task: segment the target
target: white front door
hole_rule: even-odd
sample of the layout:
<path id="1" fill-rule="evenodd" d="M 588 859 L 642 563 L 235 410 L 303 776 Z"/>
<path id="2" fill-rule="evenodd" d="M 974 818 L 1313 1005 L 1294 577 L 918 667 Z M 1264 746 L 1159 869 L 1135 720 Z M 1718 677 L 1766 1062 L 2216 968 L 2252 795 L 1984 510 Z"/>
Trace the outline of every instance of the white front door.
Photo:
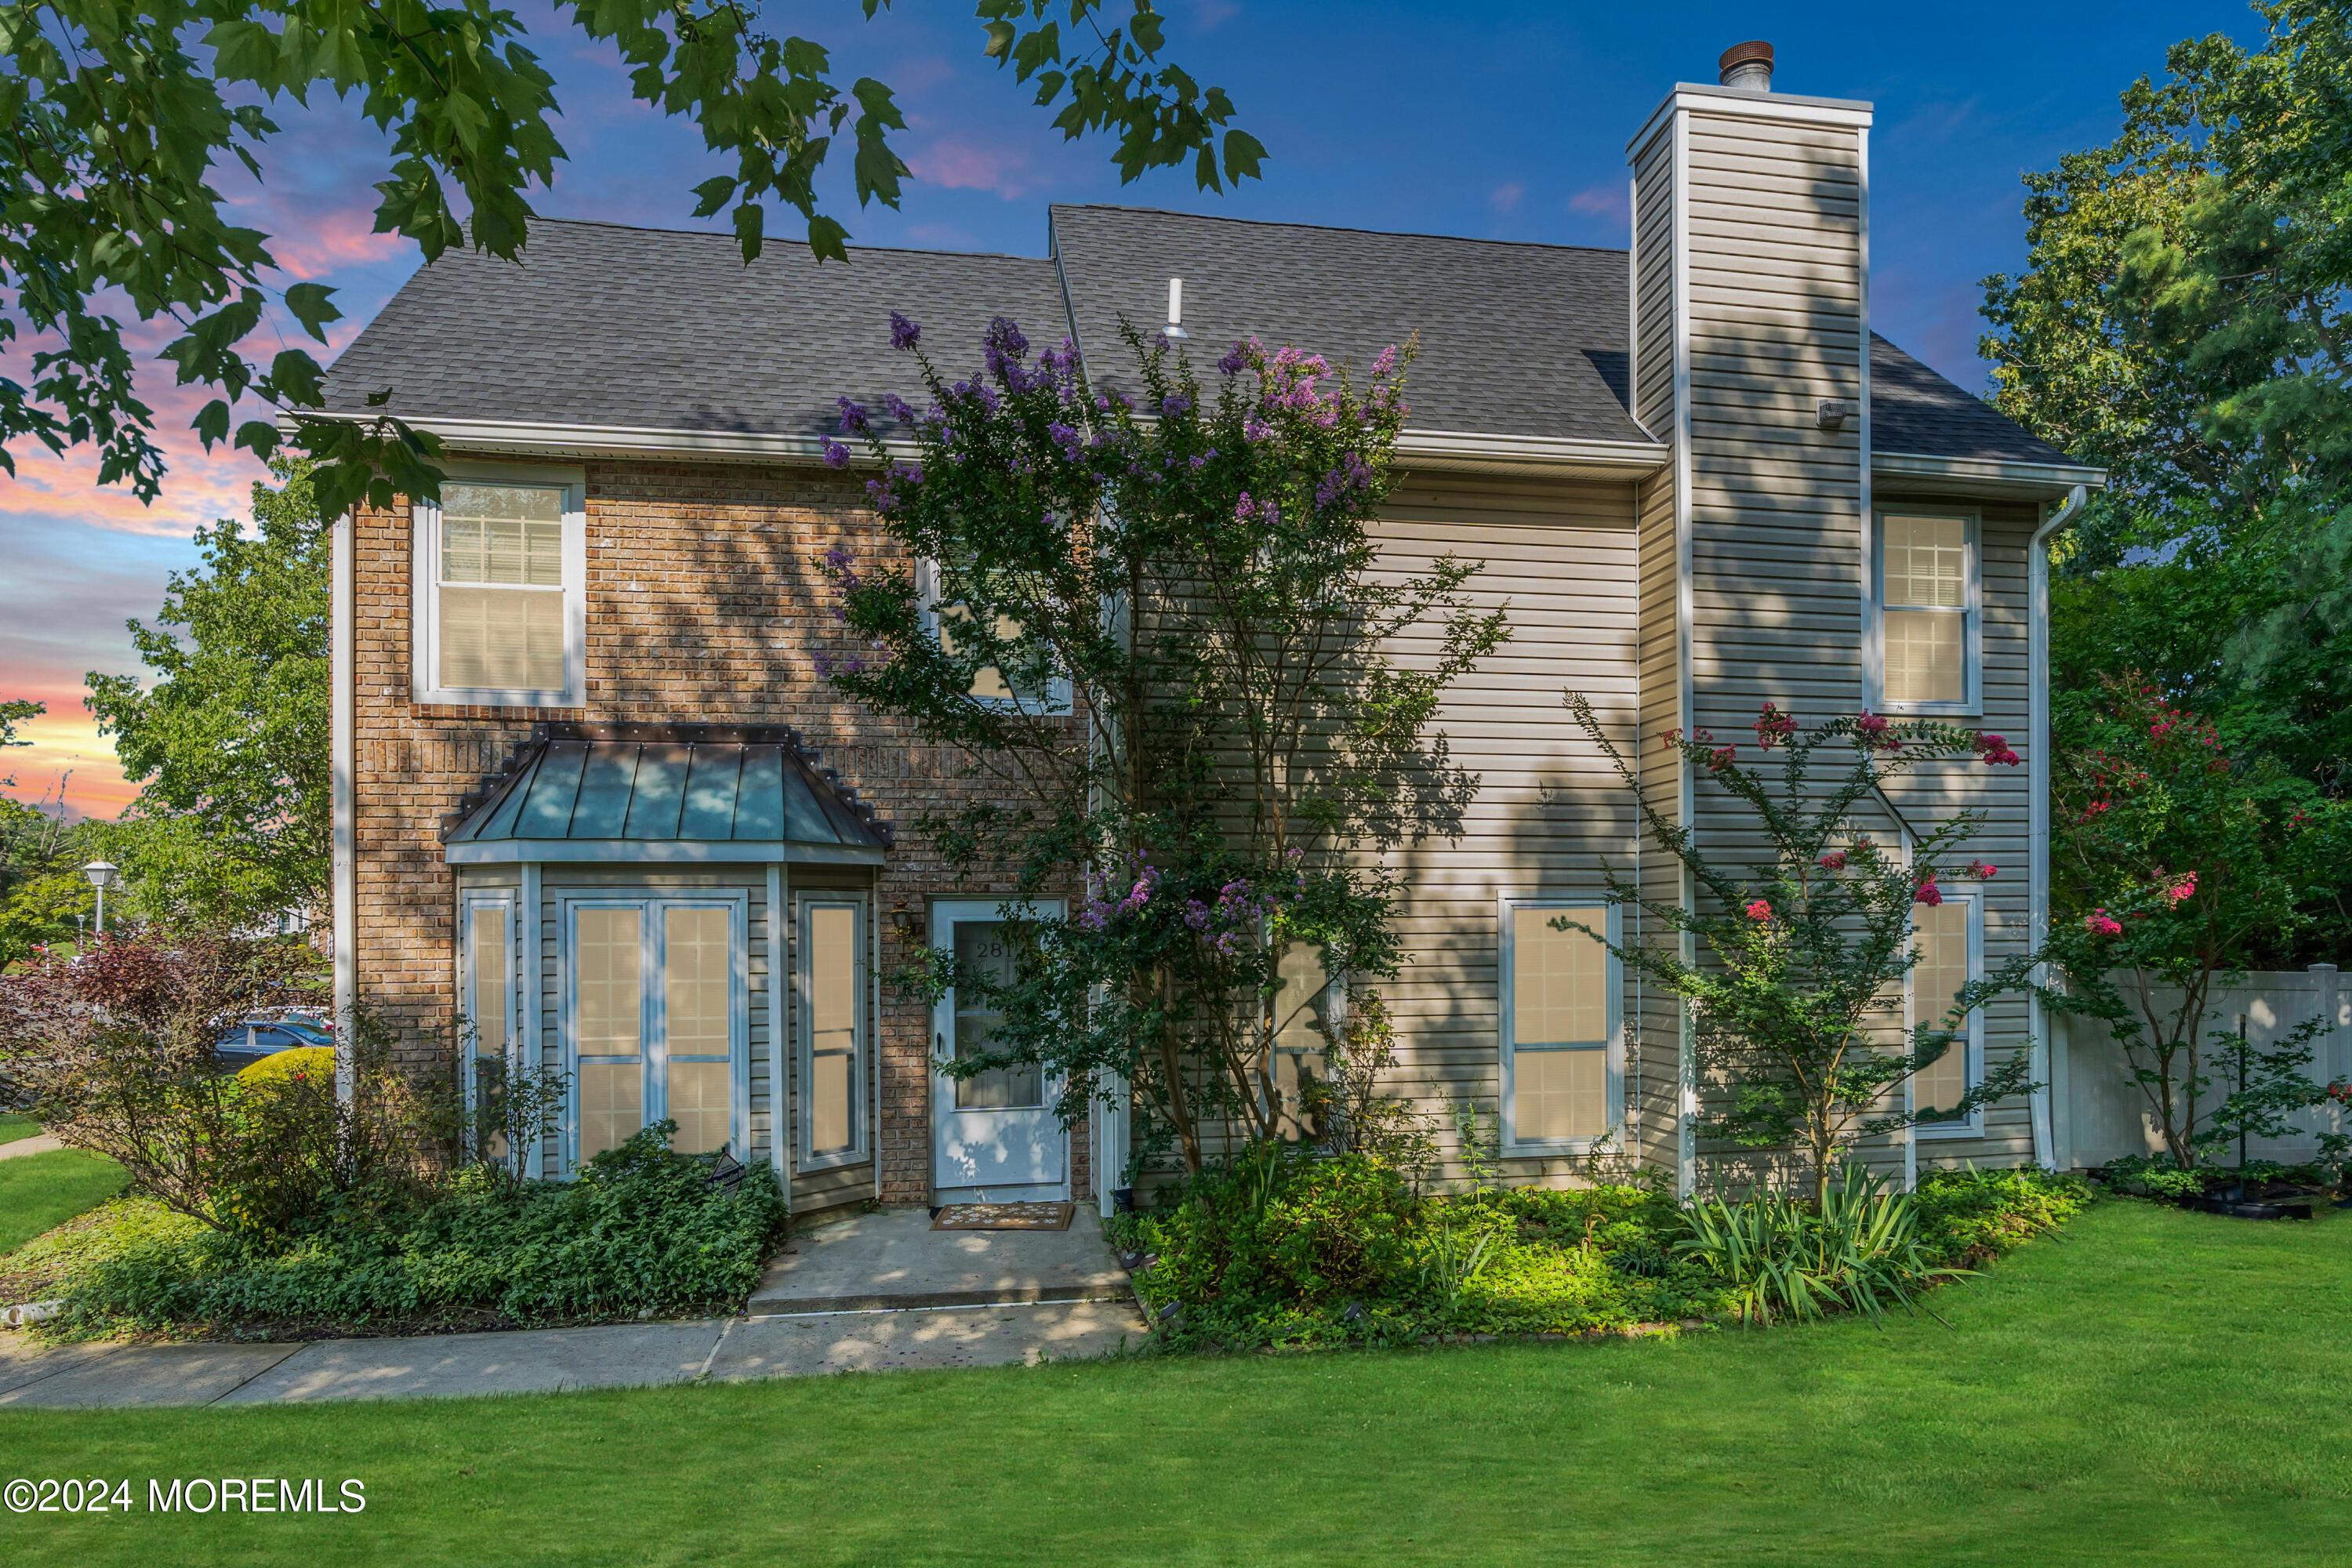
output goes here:
<path id="1" fill-rule="evenodd" d="M 1068 1137 L 1052 1108 L 1061 1086 L 1036 1066 L 1001 1068 L 960 1079 L 942 1070 L 949 1062 L 984 1051 L 999 1016 L 950 990 L 936 1005 L 932 1020 L 934 1184 L 937 1202 L 1054 1200 L 1069 1197 Z M 998 903 L 958 900 L 933 903 L 930 915 L 930 943 L 953 954 L 960 967 L 1009 976 L 1013 956 Z M 1059 913 L 1058 903 L 1039 912 Z"/>

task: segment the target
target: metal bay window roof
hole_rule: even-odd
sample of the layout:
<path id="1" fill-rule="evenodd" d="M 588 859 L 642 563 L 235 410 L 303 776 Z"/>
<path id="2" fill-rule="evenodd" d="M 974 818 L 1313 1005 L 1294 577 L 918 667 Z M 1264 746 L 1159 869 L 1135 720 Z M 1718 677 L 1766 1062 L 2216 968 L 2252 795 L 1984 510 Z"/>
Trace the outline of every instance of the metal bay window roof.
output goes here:
<path id="1" fill-rule="evenodd" d="M 784 861 L 879 863 L 892 841 L 893 830 L 829 770 L 820 771 L 796 731 L 787 728 L 639 724 L 540 726 L 507 771 L 467 805 L 444 837 L 449 864 L 541 861 L 663 862 Z"/>

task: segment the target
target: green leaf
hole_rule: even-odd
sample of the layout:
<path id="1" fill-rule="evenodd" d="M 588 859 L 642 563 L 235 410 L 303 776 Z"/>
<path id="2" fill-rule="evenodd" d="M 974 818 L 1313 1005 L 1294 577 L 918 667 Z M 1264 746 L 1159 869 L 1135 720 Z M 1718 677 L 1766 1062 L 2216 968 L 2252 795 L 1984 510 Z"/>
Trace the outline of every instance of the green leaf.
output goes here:
<path id="1" fill-rule="evenodd" d="M 808 242 L 813 253 L 820 262 L 828 258 L 842 260 L 846 263 L 848 259 L 844 243 L 849 237 L 848 231 L 835 220 L 823 215 L 816 215 L 810 219 L 808 228 Z"/>
<path id="2" fill-rule="evenodd" d="M 737 188 L 737 181 L 725 176 L 716 176 L 691 188 L 698 200 L 692 214 L 698 218 L 711 216 L 721 210 L 733 196 Z"/>
<path id="3" fill-rule="evenodd" d="M 315 283 L 302 282 L 290 286 L 285 292 L 285 305 L 310 336 L 322 342 L 328 341 L 322 329 L 326 323 L 341 318 L 342 313 L 330 300 L 332 289 Z"/>
<path id="4" fill-rule="evenodd" d="M 1234 181 L 1262 177 L 1261 166 L 1267 154 L 1262 143 L 1254 136 L 1244 131 L 1232 130 L 1226 132 L 1223 143 L 1225 174 Z"/>
<path id="5" fill-rule="evenodd" d="M 238 428 L 235 441 L 235 447 L 248 449 L 266 461 L 275 454 L 282 439 L 275 423 L 257 420 L 245 422 Z"/>
<path id="6" fill-rule="evenodd" d="M 764 214 L 762 206 L 757 203 L 746 202 L 737 205 L 733 215 L 734 227 L 744 261 L 747 266 L 759 257 L 762 249 Z"/>
<path id="7" fill-rule="evenodd" d="M 304 407 L 323 407 L 323 370 L 306 352 L 288 349 L 274 357 L 268 377 L 271 394 L 285 403 Z"/>
<path id="8" fill-rule="evenodd" d="M 207 450 L 226 437 L 230 416 L 229 405 L 225 400 L 214 399 L 201 408 L 191 426 L 197 434 Z"/>

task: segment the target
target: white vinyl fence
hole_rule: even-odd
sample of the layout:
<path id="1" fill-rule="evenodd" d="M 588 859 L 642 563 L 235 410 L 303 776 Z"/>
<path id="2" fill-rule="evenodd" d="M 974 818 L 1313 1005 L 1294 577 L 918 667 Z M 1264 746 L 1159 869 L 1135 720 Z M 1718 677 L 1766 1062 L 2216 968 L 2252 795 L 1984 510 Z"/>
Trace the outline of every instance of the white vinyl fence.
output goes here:
<path id="1" fill-rule="evenodd" d="M 2061 1015 L 2052 1021 L 2051 1092 L 2056 1165 L 2062 1170 L 2093 1167 L 2123 1155 L 2160 1153 L 2165 1146 L 2143 1089 L 2132 1079 L 2122 1050 L 2103 1022 Z M 2352 993 L 2334 965 L 2313 965 L 2307 972 L 2248 973 L 2241 984 L 2211 993 L 2201 1035 L 2215 1029 L 2235 1032 L 2242 1016 L 2250 1046 L 2263 1046 L 2315 1016 L 2329 1019 L 2329 1030 L 2314 1040 L 2310 1074 L 2320 1085 L 2352 1076 Z M 2294 1138 L 2249 1141 L 2248 1157 L 2292 1163 L 2314 1157 L 2321 1131 L 2352 1131 L 2339 1107 L 2323 1107 L 2298 1117 L 2304 1131 Z M 2217 1106 L 2233 1088 L 2234 1054 L 2208 1037 L 2200 1054 L 2206 1074 L 2214 1080 L 2200 1107 Z"/>

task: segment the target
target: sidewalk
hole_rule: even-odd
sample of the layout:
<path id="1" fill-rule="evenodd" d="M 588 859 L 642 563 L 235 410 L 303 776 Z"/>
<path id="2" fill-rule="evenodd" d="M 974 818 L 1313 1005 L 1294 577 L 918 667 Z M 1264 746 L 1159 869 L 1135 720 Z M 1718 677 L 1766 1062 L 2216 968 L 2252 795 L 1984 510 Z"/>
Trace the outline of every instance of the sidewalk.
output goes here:
<path id="1" fill-rule="evenodd" d="M 1096 1356 L 1143 1342 L 1146 1326 L 1129 1299 L 875 1311 L 842 1311 L 503 1332 L 288 1343 L 32 1346 L 21 1331 L 0 1334 L 0 1406 L 92 1407 L 237 1405 L 489 1394 L 751 1379 L 829 1373 L 984 1366 Z"/>
<path id="2" fill-rule="evenodd" d="M 55 1152 L 66 1147 L 57 1134 L 42 1132 L 0 1143 L 0 1160 Z"/>

